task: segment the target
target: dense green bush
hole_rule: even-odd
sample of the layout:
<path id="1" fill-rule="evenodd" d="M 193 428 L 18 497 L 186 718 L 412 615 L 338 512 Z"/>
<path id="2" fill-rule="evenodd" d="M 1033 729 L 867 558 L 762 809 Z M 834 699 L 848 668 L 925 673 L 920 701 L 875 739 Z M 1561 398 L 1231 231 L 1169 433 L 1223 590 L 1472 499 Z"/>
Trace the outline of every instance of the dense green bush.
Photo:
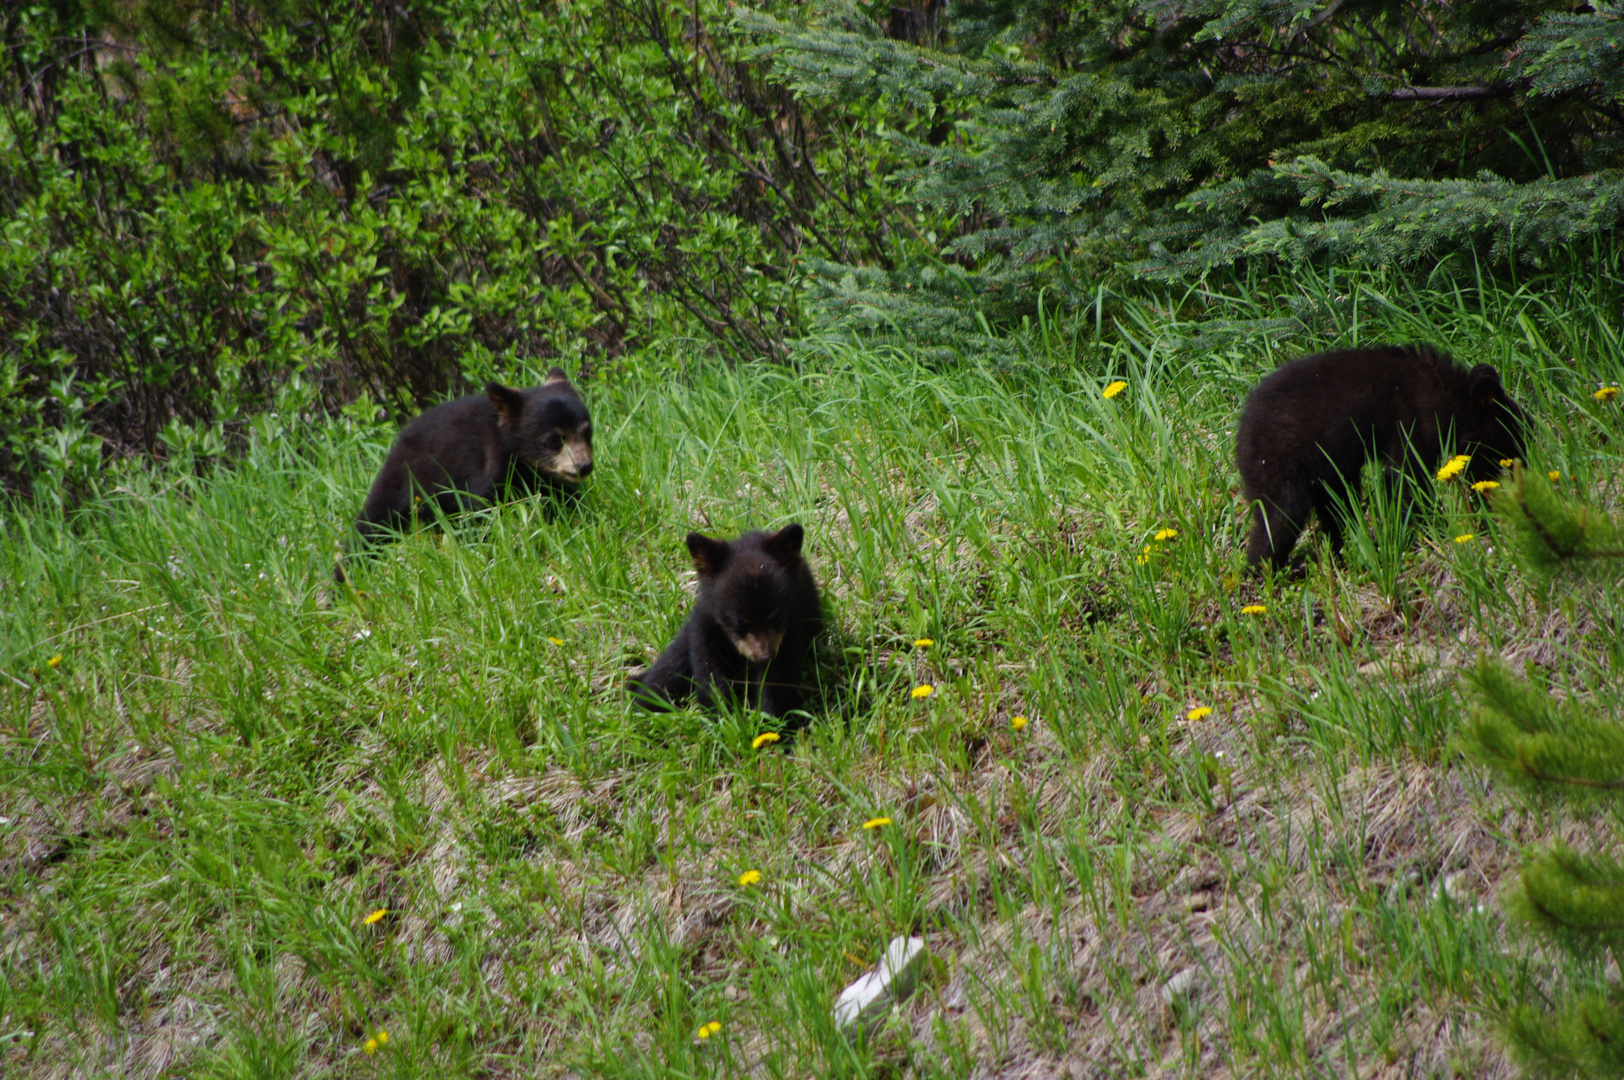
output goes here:
<path id="1" fill-rule="evenodd" d="M 401 409 L 438 398 L 488 374 L 659 343 L 742 359 L 776 355 L 796 319 L 792 258 L 806 248 L 826 259 L 868 262 L 887 244 L 884 212 L 872 213 L 869 153 L 741 63 L 720 1 L 600 0 L 536 7 L 469 0 L 381 5 L 294 0 L 240 0 L 222 5 L 166 0 L 8 6 L 0 15 L 6 60 L 0 75 L 0 481 L 62 496 L 87 480 L 110 452 L 216 451 L 238 439 L 251 415 L 272 411 L 287 421 L 364 397 Z"/>

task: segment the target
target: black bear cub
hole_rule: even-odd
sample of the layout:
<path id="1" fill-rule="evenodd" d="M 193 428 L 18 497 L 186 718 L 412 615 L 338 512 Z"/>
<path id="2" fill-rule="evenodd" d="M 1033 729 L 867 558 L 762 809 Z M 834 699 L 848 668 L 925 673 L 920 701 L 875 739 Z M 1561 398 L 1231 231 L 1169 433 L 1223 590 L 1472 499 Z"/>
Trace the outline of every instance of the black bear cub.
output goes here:
<path id="1" fill-rule="evenodd" d="M 631 678 L 626 687 L 637 703 L 660 712 L 696 693 L 700 706 L 708 708 L 722 700 L 741 700 L 776 718 L 799 707 L 802 698 L 801 671 L 807 652 L 822 625 L 819 595 L 810 569 L 802 556 L 803 528 L 794 522 L 776 533 L 749 532 L 730 542 L 690 532 L 685 540 L 699 577 L 698 593 L 693 610 L 678 634 L 649 669 Z"/>
<path id="2" fill-rule="evenodd" d="M 1427 345 L 1334 351 L 1295 359 L 1266 377 L 1253 389 L 1244 406 L 1237 431 L 1236 459 L 1254 521 L 1247 548 L 1248 562 L 1255 568 L 1268 559 L 1276 569 L 1283 568 L 1313 509 L 1334 550 L 1340 551 L 1345 524 L 1339 515 L 1354 504 L 1363 464 L 1374 458 L 1388 466 L 1388 482 L 1396 486 L 1400 473 L 1429 482 L 1447 447 L 1472 457 L 1465 474 L 1469 483 L 1495 476 L 1502 460 L 1522 457 L 1525 413 L 1507 394 L 1495 368 L 1484 363 L 1467 370 Z"/>
<path id="3" fill-rule="evenodd" d="M 592 430 L 588 409 L 562 369 L 554 367 L 541 386 L 520 390 L 491 381 L 484 392 L 435 406 L 412 420 L 399 434 L 369 492 L 355 528 L 364 542 L 383 538 L 411 522 L 414 505 L 422 519 L 431 519 L 436 504 L 445 514 L 469 508 L 515 488 L 528 493 L 550 488 L 569 490 L 593 471 Z M 344 581 L 342 563 L 335 570 L 335 578 Z"/>

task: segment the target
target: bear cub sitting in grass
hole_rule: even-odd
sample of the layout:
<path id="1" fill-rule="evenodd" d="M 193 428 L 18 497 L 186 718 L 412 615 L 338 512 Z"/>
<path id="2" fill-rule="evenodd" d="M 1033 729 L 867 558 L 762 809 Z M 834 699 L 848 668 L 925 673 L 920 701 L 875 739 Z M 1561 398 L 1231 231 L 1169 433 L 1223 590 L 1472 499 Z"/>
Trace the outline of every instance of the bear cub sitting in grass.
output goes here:
<path id="1" fill-rule="evenodd" d="M 1425 484 L 1449 447 L 1469 456 L 1468 483 L 1491 478 L 1505 461 L 1523 456 L 1524 411 L 1507 395 L 1495 368 L 1484 363 L 1467 370 L 1428 345 L 1332 351 L 1296 359 L 1264 378 L 1247 397 L 1237 430 L 1236 459 L 1254 521 L 1247 548 L 1248 563 L 1255 569 L 1267 559 L 1276 570 L 1283 569 L 1312 509 L 1335 551 L 1340 551 L 1347 522 L 1341 517 L 1354 507 L 1363 464 L 1372 459 L 1383 461 L 1396 496 L 1404 475 Z"/>
<path id="2" fill-rule="evenodd" d="M 448 402 L 420 414 L 400 432 L 369 492 L 355 528 L 363 542 L 381 540 L 410 523 L 414 506 L 422 520 L 431 520 L 436 506 L 446 514 L 481 504 L 499 494 L 530 493 L 548 489 L 568 491 L 593 471 L 592 432 L 589 411 L 562 369 L 554 367 L 541 386 L 520 390 L 491 381 L 484 392 Z M 334 569 L 337 581 L 345 581 L 342 563 Z"/>
<path id="3" fill-rule="evenodd" d="M 802 556 L 803 528 L 794 522 L 776 533 L 749 532 L 730 542 L 690 532 L 685 540 L 699 577 L 698 593 L 692 612 L 678 634 L 650 668 L 628 680 L 627 691 L 645 708 L 662 711 L 696 694 L 700 705 L 708 709 L 723 700 L 740 700 L 775 718 L 799 707 L 802 698 L 801 671 L 807 652 L 823 624 L 819 596 L 810 568 Z"/>

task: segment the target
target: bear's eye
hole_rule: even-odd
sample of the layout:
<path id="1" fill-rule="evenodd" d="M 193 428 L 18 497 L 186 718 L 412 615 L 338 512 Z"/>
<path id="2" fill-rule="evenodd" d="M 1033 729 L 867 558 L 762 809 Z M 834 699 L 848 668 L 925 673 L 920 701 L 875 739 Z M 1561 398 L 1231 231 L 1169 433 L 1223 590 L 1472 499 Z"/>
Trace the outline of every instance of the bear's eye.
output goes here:
<path id="1" fill-rule="evenodd" d="M 592 428 L 590 424 L 586 424 L 581 430 L 581 434 L 583 439 L 590 441 L 592 437 Z"/>
<path id="2" fill-rule="evenodd" d="M 562 439 L 557 432 L 549 432 L 542 435 L 541 442 L 545 448 L 555 450 L 561 447 L 562 443 Z"/>

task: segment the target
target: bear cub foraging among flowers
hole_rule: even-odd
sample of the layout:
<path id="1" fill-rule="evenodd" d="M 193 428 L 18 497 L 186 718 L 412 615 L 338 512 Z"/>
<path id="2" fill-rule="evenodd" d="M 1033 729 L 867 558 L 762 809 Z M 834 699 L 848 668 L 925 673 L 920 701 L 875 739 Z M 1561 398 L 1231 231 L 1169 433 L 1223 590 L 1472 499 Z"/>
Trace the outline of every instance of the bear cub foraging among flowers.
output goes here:
<path id="1" fill-rule="evenodd" d="M 1504 460 L 1522 457 L 1525 413 L 1507 394 L 1495 368 L 1484 363 L 1467 370 L 1428 345 L 1355 349 L 1316 354 L 1291 361 L 1263 379 L 1248 396 L 1237 429 L 1236 459 L 1254 521 L 1247 548 L 1248 563 L 1255 568 L 1266 560 L 1281 570 L 1313 510 L 1335 551 L 1340 551 L 1346 524 L 1341 517 L 1354 503 L 1364 463 L 1375 458 L 1387 466 L 1389 487 L 1396 489 L 1403 474 L 1428 482 L 1448 446 L 1469 456 L 1468 483 L 1493 477 Z"/>
<path id="2" fill-rule="evenodd" d="M 819 596 L 810 568 L 802 557 L 803 528 L 794 522 L 775 533 L 751 531 L 730 542 L 690 532 L 685 540 L 699 577 L 698 593 L 692 612 L 678 634 L 650 668 L 628 680 L 627 690 L 641 706 L 659 711 L 682 703 L 692 693 L 706 709 L 725 699 L 742 700 L 774 718 L 797 708 L 802 700 L 801 673 L 804 657 L 823 624 Z"/>
<path id="3" fill-rule="evenodd" d="M 569 490 L 593 471 L 592 430 L 588 409 L 562 369 L 554 367 L 541 386 L 520 390 L 491 381 L 484 392 L 444 403 L 419 415 L 401 430 L 369 492 L 355 528 L 364 542 L 381 539 L 410 523 L 414 506 L 423 520 L 432 519 L 435 505 L 446 513 L 468 508 L 515 489 L 528 493 L 546 489 Z M 344 581 L 342 564 L 335 569 L 335 579 Z"/>

